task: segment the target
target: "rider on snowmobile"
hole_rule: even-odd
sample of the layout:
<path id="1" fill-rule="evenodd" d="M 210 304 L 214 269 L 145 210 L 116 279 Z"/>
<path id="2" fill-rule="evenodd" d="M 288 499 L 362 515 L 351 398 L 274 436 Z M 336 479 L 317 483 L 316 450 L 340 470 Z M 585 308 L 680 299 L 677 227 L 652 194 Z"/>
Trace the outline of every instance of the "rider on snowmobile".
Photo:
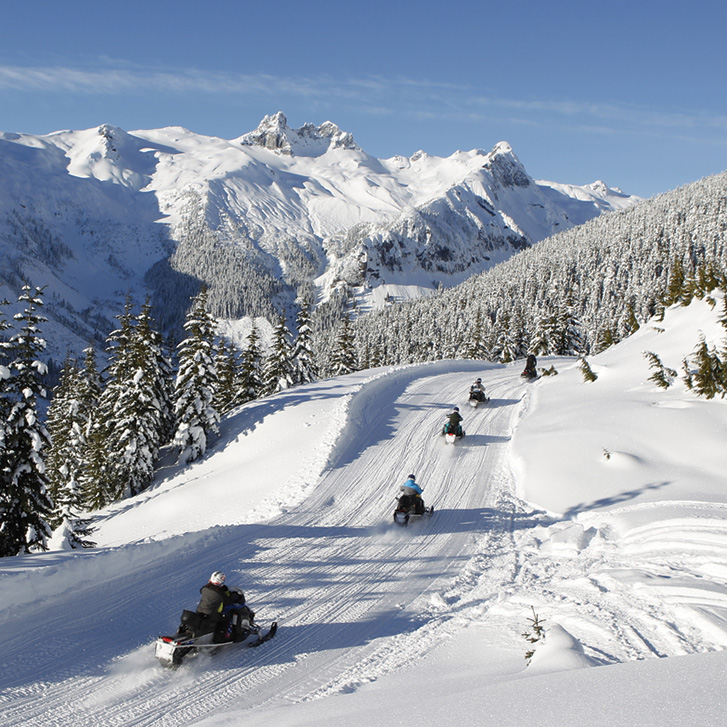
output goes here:
<path id="1" fill-rule="evenodd" d="M 527 356 L 525 369 L 521 375 L 528 378 L 533 378 L 537 377 L 537 369 L 536 371 L 537 360 L 535 355 L 531 353 Z"/>
<path id="2" fill-rule="evenodd" d="M 204 614 L 207 621 L 215 631 L 215 641 L 221 641 L 236 640 L 242 636 L 242 620 L 247 619 L 251 624 L 255 615 L 245 604 L 245 597 L 241 589 L 234 587 L 229 588 L 224 585 L 226 578 L 225 574 L 219 571 L 214 571 L 207 584 L 200 589 L 201 598 L 196 610 L 199 614 Z"/>
<path id="3" fill-rule="evenodd" d="M 459 407 L 455 406 L 451 414 L 447 415 L 449 420 L 447 426 L 445 424 L 444 433 L 453 433 L 457 436 L 462 436 L 465 434 L 462 430 L 461 423 L 463 419 L 459 412 Z"/>
<path id="4" fill-rule="evenodd" d="M 416 479 L 414 474 L 409 474 L 407 480 L 400 487 L 400 492 L 414 500 L 414 508 L 416 514 L 422 514 L 424 511 L 424 502 L 421 496 L 424 489 L 415 481 Z"/>
<path id="5" fill-rule="evenodd" d="M 479 401 L 484 401 L 486 397 L 485 388 L 482 383 L 482 378 L 477 378 L 474 384 L 470 388 L 470 397 L 478 400 Z"/>

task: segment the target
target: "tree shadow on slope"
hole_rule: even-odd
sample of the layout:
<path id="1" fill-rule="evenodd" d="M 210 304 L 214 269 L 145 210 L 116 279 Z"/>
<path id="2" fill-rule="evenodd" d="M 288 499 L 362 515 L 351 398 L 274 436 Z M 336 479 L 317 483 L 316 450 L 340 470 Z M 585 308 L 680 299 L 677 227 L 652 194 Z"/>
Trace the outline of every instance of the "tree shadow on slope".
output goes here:
<path id="1" fill-rule="evenodd" d="M 595 500 L 589 503 L 580 503 L 566 510 L 564 514 L 564 519 L 572 519 L 581 513 L 601 509 L 612 507 L 634 499 L 647 492 L 660 489 L 670 484 L 670 480 L 644 485 L 643 487 L 624 491 L 616 495 Z"/>
<path id="2" fill-rule="evenodd" d="M 429 619 L 425 614 L 416 614 L 397 608 L 389 608 L 361 620 L 351 621 L 326 621 L 306 624 L 280 625 L 275 639 L 256 650 L 229 650 L 208 660 L 206 668 L 218 671 L 239 670 L 241 665 L 257 668 L 291 663 L 300 655 L 362 647 L 378 639 L 413 633 L 424 625 Z"/>

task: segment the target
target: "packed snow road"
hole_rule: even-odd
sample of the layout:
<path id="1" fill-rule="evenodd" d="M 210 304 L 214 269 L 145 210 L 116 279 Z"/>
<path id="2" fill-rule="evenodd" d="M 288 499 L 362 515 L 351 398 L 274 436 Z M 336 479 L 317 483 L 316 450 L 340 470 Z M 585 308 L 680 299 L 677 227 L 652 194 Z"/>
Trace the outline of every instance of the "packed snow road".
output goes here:
<path id="1" fill-rule="evenodd" d="M 20 592 L 11 634 L 6 624 L 0 682 L 7 686 L 0 698 L 1 725 L 187 725 L 222 707 L 242 708 L 293 702 L 342 691 L 414 662 L 431 647 L 450 625 L 432 606 L 486 553 L 495 580 L 508 579 L 514 566 L 513 548 L 507 546 L 513 527 L 512 482 L 509 471 L 508 441 L 526 386 L 513 368 L 493 367 L 487 371 L 473 362 L 448 362 L 399 370 L 373 378 L 349 399 L 346 424 L 335 446 L 328 468 L 308 497 L 268 522 L 226 526 L 161 541 L 139 542 L 101 552 L 95 558 L 63 556 L 67 587 L 35 607 Z M 197 590 L 210 570 L 224 567 L 232 584 L 239 580 L 261 622 L 274 618 L 281 622 L 277 638 L 257 650 L 230 649 L 213 657 L 198 656 L 177 671 L 165 671 L 154 661 L 151 643 L 156 633 L 174 630 L 182 608 L 195 606 Z M 413 521 L 407 529 L 396 527 L 391 520 L 397 488 L 411 471 L 425 487 L 425 502 L 435 505 L 435 516 Z M 448 447 L 439 435 L 448 408 L 461 404 L 467 437 Z M 474 371 L 483 376 L 492 402 L 476 410 L 466 407 L 466 392 Z M 44 556 L 52 573 L 54 554 Z M 33 582 L 23 583 L 32 594 Z"/>

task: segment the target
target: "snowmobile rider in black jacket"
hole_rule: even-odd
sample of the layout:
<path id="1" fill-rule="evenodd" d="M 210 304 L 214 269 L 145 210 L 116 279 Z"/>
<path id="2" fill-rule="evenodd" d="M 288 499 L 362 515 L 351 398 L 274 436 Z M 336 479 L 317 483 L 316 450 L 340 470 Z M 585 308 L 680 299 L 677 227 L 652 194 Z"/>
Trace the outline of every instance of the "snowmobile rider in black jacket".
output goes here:
<path id="1" fill-rule="evenodd" d="M 457 436 L 462 436 L 465 434 L 462 430 L 461 423 L 464 420 L 459 411 L 459 407 L 455 406 L 453 409 L 452 413 L 448 415 L 449 422 L 447 426 L 447 431 L 451 432 L 456 433 Z"/>
<path id="2" fill-rule="evenodd" d="M 204 614 L 209 625 L 214 628 L 216 642 L 242 639 L 243 635 L 242 621 L 246 618 L 251 624 L 255 614 L 245 604 L 244 592 L 237 588 L 229 588 L 224 585 L 226 578 L 225 574 L 216 570 L 211 576 L 207 584 L 200 589 L 201 598 L 197 608 L 197 613 Z"/>

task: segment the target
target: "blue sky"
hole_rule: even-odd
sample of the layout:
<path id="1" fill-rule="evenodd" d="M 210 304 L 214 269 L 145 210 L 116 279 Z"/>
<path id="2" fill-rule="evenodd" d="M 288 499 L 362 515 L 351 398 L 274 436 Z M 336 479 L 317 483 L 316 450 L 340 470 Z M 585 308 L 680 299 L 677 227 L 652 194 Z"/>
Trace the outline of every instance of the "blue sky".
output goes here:
<path id="1" fill-rule="evenodd" d="M 600 179 L 629 193 L 649 196 L 727 169 L 727 42 L 727 2 L 703 0 L 688 5 L 636 0 L 601 3 L 582 1 L 358 0 L 260 1 L 238 0 L 115 2 L 68 0 L 27 0 L 21 3 L 0 2 L 0 131 L 41 134 L 63 129 L 84 129 L 107 123 L 129 130 L 179 125 L 199 133 L 231 139 L 255 128 L 264 115 L 284 111 L 291 127 L 330 120 L 352 134 L 363 149 L 380 159 L 419 150 L 445 157 L 458 149 L 489 148 L 508 140 L 532 177 L 582 185 Z"/>

